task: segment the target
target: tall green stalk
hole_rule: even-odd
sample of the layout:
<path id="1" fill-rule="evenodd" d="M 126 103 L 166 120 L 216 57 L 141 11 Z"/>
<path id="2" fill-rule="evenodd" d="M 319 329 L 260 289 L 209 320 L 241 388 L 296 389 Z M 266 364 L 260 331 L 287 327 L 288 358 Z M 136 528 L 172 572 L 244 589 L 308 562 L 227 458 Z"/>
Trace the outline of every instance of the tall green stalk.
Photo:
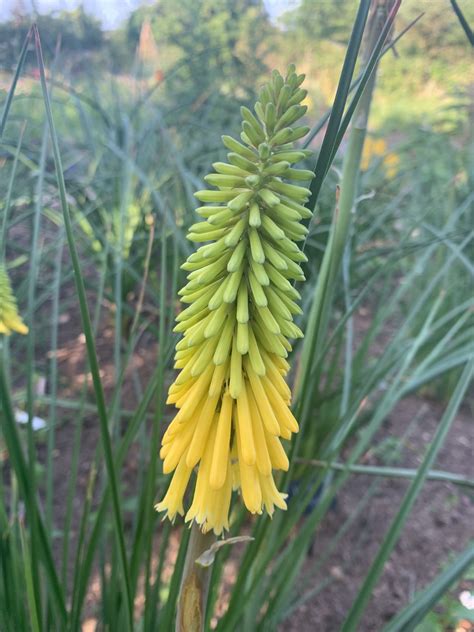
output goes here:
<path id="1" fill-rule="evenodd" d="M 210 532 L 203 534 L 199 525 L 193 524 L 191 528 L 191 536 L 187 549 L 178 602 L 176 625 L 176 632 L 202 632 L 206 618 L 205 608 L 207 600 L 211 575 L 211 567 L 198 565 L 197 560 L 211 545 L 215 539 L 214 533 Z"/>
<path id="2" fill-rule="evenodd" d="M 30 329 L 27 341 L 27 355 L 26 359 L 27 369 L 26 407 L 28 415 L 27 432 L 27 443 L 29 478 L 33 494 L 37 493 L 36 468 L 36 452 L 33 425 L 34 402 L 35 396 L 34 388 L 35 370 L 35 338 L 33 325 L 35 314 L 36 291 L 41 252 L 39 246 L 39 241 L 42 210 L 42 204 L 48 137 L 47 125 L 45 123 L 43 128 L 38 177 L 36 188 L 36 201 L 32 223 L 32 242 L 29 265 L 28 278 L 27 321 Z M 37 545 L 35 539 L 35 535 L 37 531 L 36 517 L 34 513 L 31 517 L 30 535 L 32 540 L 30 549 L 33 581 L 32 586 L 36 593 L 36 603 L 38 614 L 41 620 L 41 585 L 39 571 Z"/>
<path id="3" fill-rule="evenodd" d="M 66 193 L 62 164 L 46 81 L 40 37 L 36 27 L 34 27 L 35 42 L 40 76 L 48 123 L 51 138 L 66 235 L 69 247 L 74 273 L 91 374 L 95 392 L 97 409 L 100 425 L 101 439 L 107 473 L 110 484 L 114 519 L 116 527 L 115 531 L 118 543 L 119 555 L 119 560 L 121 567 L 121 579 L 124 586 L 126 618 L 129 630 L 133 630 L 133 600 L 131 591 L 120 499 L 117 476 L 115 469 L 104 393 L 101 380 L 91 321 L 87 303 L 85 287 L 75 242 L 73 228 Z"/>

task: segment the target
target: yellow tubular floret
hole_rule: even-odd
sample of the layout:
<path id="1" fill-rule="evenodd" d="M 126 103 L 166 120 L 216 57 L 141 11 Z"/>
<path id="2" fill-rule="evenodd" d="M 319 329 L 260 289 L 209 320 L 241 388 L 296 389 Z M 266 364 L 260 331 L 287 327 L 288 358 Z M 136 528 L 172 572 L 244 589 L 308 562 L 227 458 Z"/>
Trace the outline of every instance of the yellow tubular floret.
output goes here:
<path id="1" fill-rule="evenodd" d="M 227 469 L 227 465 L 229 461 L 230 443 L 231 434 L 232 416 L 234 401 L 228 392 L 223 395 L 222 404 L 218 420 L 215 448 L 213 456 L 210 477 L 210 484 L 213 489 L 220 489 L 225 481 Z"/>

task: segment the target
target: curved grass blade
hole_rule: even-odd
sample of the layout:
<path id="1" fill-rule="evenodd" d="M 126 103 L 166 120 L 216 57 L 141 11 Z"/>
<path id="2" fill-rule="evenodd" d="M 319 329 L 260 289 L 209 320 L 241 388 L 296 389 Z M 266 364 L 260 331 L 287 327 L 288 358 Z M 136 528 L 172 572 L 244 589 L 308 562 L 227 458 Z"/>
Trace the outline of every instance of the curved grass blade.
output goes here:
<path id="1" fill-rule="evenodd" d="M 172 630 L 175 614 L 178 595 L 185 563 L 187 549 L 188 547 L 191 531 L 190 529 L 183 526 L 179 550 L 170 584 L 166 605 L 159 619 L 157 629 L 164 630 Z"/>
<path id="2" fill-rule="evenodd" d="M 450 0 L 453 9 L 466 35 L 471 46 L 474 46 L 474 34 L 462 12 L 456 0 Z"/>
<path id="3" fill-rule="evenodd" d="M 319 468 L 326 468 L 341 471 L 349 471 L 356 474 L 395 478 L 407 479 L 411 480 L 415 478 L 418 472 L 416 469 L 399 467 L 375 466 L 369 466 L 343 463 L 339 462 L 331 462 L 314 459 L 315 460 L 295 457 L 295 462 Z M 438 470 L 431 470 L 427 473 L 426 480 L 429 481 L 446 482 L 468 488 L 474 488 L 474 479 L 461 475 L 449 472 Z"/>
<path id="4" fill-rule="evenodd" d="M 401 1 L 397 0 L 393 6 L 387 19 L 382 23 L 385 16 L 385 5 L 381 5 L 382 15 L 375 7 L 369 24 L 366 42 L 363 53 L 364 74 L 351 104 L 352 110 L 343 118 L 343 123 L 346 127 L 354 114 L 356 119 L 350 135 L 344 159 L 340 193 L 336 197 L 336 207 L 309 315 L 306 336 L 306 341 L 301 358 L 301 366 L 311 366 L 310 358 L 315 356 L 327 330 L 334 293 L 334 284 L 342 262 L 351 223 L 351 216 L 357 193 L 360 163 L 375 80 L 375 72 L 379 55 L 373 52 L 380 53 Z M 326 174 L 342 139 L 340 119 L 343 114 L 341 110 L 338 119 L 339 130 L 332 129 L 330 120 L 316 168 L 316 177 L 311 184 L 315 203 Z M 305 396 L 309 382 L 309 374 L 303 372 L 295 387 L 295 397 L 300 418 L 304 420 L 307 415 L 307 399 L 305 411 Z M 327 136 L 332 138 L 332 143 L 327 148 L 327 160 L 318 170 Z M 352 73 L 346 80 L 345 100 L 347 99 Z M 292 453 L 296 449 L 301 438 L 302 433 L 291 446 Z M 355 60 L 352 60 L 351 74 L 354 70 Z"/>
<path id="5" fill-rule="evenodd" d="M 125 544 L 123 519 L 121 512 L 120 499 L 108 425 L 108 420 L 104 393 L 101 381 L 90 316 L 87 304 L 84 282 L 82 277 L 79 259 L 76 248 L 70 213 L 67 201 L 65 184 L 59 147 L 47 88 L 41 43 L 39 33 L 35 25 L 34 28 L 35 45 L 39 69 L 44 102 L 51 138 L 61 204 L 64 220 L 65 230 L 71 257 L 85 338 L 90 369 L 95 392 L 97 409 L 100 424 L 100 433 L 106 468 L 111 491 L 114 523 L 119 552 L 119 559 L 125 596 L 125 605 L 129 630 L 133 630 L 133 601 L 131 592 Z"/>
<path id="6" fill-rule="evenodd" d="M 304 573 L 304 578 L 305 584 L 309 586 L 309 590 L 291 601 L 291 605 L 284 614 L 283 617 L 287 619 L 298 606 L 308 601 L 316 593 L 320 590 L 321 583 L 315 586 L 311 586 L 317 572 L 321 570 L 337 548 L 342 539 L 365 509 L 371 500 L 380 488 L 380 479 L 376 478 L 370 485 L 357 504 L 355 508 L 339 528 L 334 537 L 321 555 L 310 568 L 309 572 Z M 413 433 L 419 426 L 419 422 L 423 414 L 421 409 L 410 422 L 400 438 L 398 444 L 391 449 L 386 459 L 387 466 L 390 466 L 399 459 L 399 450 L 401 446 L 406 446 Z M 290 558 L 287 563 L 291 563 L 291 556 Z"/>
<path id="7" fill-rule="evenodd" d="M 0 230 L 0 261 L 3 261 L 5 255 L 6 243 L 7 227 L 8 223 L 7 222 L 10 208 L 14 182 L 18 165 L 19 155 L 20 155 L 23 138 L 26 127 L 26 121 L 21 127 L 19 138 L 14 156 L 11 175 L 10 176 L 5 203 L 2 222 Z"/>
<path id="8" fill-rule="evenodd" d="M 32 241 L 29 262 L 27 285 L 27 321 L 30 329 L 27 340 L 26 361 L 27 382 L 26 387 L 26 409 L 28 414 L 27 433 L 27 445 L 29 476 L 32 494 L 36 495 L 37 488 L 36 477 L 36 453 L 34 432 L 32 423 L 34 406 L 35 345 L 35 332 L 33 326 L 35 309 L 36 289 L 41 253 L 39 246 L 43 190 L 48 140 L 47 127 L 45 124 L 43 130 L 40 155 L 38 178 L 36 188 L 36 199 L 32 221 Z M 41 612 L 40 583 L 37 559 L 37 547 L 35 538 L 36 528 L 36 517 L 33 513 L 30 526 L 31 540 L 31 547 L 30 556 L 31 560 L 32 586 L 36 593 L 36 604 L 41 620 Z"/>
<path id="9" fill-rule="evenodd" d="M 317 200 L 325 177 L 331 163 L 331 157 L 334 151 L 335 144 L 352 81 L 354 71 L 371 3 L 370 0 L 361 0 L 346 53 L 333 105 L 329 119 L 327 130 L 322 143 L 315 169 L 316 175 L 310 186 L 311 196 L 308 204 L 308 208 L 314 208 Z"/>
<path id="10" fill-rule="evenodd" d="M 32 35 L 32 26 L 28 32 L 23 43 L 18 63 L 16 68 L 11 86 L 7 95 L 0 122 L 0 139 L 2 138 L 11 105 L 19 77 L 22 71 L 28 50 L 28 48 Z"/>
<path id="11" fill-rule="evenodd" d="M 383 54 L 383 48 L 387 37 L 393 25 L 396 15 L 401 4 L 401 0 L 397 0 L 392 8 L 380 33 L 379 37 L 369 58 L 360 81 L 357 86 L 355 94 L 345 114 L 338 132 L 329 164 L 330 165 L 334 159 L 335 155 L 347 129 L 357 106 L 364 92 L 366 86 Z M 420 15 L 414 23 L 422 16 Z"/>
<path id="12" fill-rule="evenodd" d="M 20 517 L 19 531 L 24 565 L 24 570 L 28 607 L 32 632 L 40 632 L 41 628 L 40 627 L 38 611 L 38 605 L 36 601 L 36 593 L 34 583 L 31 558 L 24 526 Z"/>
<path id="13" fill-rule="evenodd" d="M 153 543 L 154 527 L 157 517 L 153 502 L 156 492 L 157 468 L 157 459 L 159 451 L 160 431 L 163 418 L 165 400 L 162 394 L 166 367 L 166 357 L 162 350 L 165 348 L 166 338 L 171 333 L 165 323 L 167 287 L 167 232 L 162 225 L 161 240 L 160 289 L 159 309 L 160 311 L 158 343 L 160 351 L 158 359 L 158 365 L 160 369 L 157 392 L 161 394 L 157 399 L 155 416 L 153 422 L 151 436 L 149 440 L 149 459 L 147 465 L 147 473 L 143 483 L 142 507 L 140 512 L 139 519 L 143 519 L 143 530 L 137 530 L 134 540 L 133 551 L 131 559 L 131 572 L 134 585 L 138 576 L 138 570 L 141 557 L 145 554 L 145 592 L 148 597 L 150 593 L 150 583 Z"/>

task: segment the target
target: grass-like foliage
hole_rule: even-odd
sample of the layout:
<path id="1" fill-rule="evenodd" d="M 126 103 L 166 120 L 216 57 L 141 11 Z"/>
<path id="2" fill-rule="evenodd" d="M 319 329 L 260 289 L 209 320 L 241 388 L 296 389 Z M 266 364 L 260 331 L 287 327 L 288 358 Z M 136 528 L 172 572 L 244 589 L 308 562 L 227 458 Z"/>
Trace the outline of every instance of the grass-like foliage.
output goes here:
<path id="1" fill-rule="evenodd" d="M 98 630 L 173 630 L 191 532 L 180 514 L 230 542 L 208 554 L 205 630 L 275 630 L 334 579 L 315 584 L 315 572 L 329 558 L 355 516 L 340 524 L 325 551 L 318 549 L 317 530 L 324 525 L 340 491 L 357 475 L 408 479 L 406 494 L 390 520 L 375 557 L 367 562 L 366 577 L 352 592 L 341 627 L 346 632 L 360 629 L 373 591 L 424 486 L 447 482 L 465 491 L 474 484 L 463 476 L 435 469 L 437 456 L 468 392 L 474 370 L 472 277 L 472 172 L 465 136 L 473 132 L 466 95 L 457 93 L 431 126 L 397 127 L 401 118 L 386 122 L 389 135 L 370 131 L 378 72 L 391 52 L 389 40 L 400 3 L 361 1 L 350 16 L 350 33 L 343 14 L 334 34 L 347 43 L 331 109 L 316 122 L 295 67 L 266 76 L 260 93 L 249 70 L 243 90 L 222 75 L 237 62 L 218 48 L 226 64 L 203 75 L 202 94 L 195 75 L 186 94 L 188 70 L 202 67 L 201 57 L 180 57 L 174 70 L 151 87 L 142 83 L 143 68 L 131 69 L 126 80 L 92 71 L 80 86 L 59 73 L 63 62 L 60 46 L 47 70 L 37 27 L 29 29 L 3 101 L 0 123 L 0 467 L 0 631 L 77 631 L 86 619 L 96 620 Z M 408 395 L 422 392 L 437 397 L 441 411 L 437 428 L 416 470 L 389 460 L 369 466 L 362 461 L 395 407 Z M 469 566 L 474 556 L 472 546 L 457 556 L 387 626 L 387 631 L 412 630 Z M 361 308 L 371 313 L 367 326 L 359 331 L 357 321 Z M 374 492 L 370 488 L 355 512 L 361 513 Z M 20 90 L 27 66 L 37 73 Z M 403 40 L 419 16 L 411 16 Z M 155 511 L 156 502 L 174 522 Z"/>

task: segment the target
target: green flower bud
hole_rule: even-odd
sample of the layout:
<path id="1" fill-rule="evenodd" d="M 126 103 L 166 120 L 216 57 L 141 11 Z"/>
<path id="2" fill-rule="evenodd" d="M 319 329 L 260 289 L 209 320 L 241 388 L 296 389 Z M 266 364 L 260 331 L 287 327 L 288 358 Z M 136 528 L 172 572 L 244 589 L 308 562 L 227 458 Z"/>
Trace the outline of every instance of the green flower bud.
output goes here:
<path id="1" fill-rule="evenodd" d="M 311 191 L 306 188 L 279 181 L 280 180 L 273 179 L 269 185 L 268 183 L 269 188 L 278 193 L 298 200 L 299 201 L 304 201 L 310 197 Z"/>
<path id="2" fill-rule="evenodd" d="M 248 302 L 248 291 L 246 283 L 241 283 L 238 291 L 236 317 L 238 322 L 243 324 L 247 323 L 249 319 Z"/>
<path id="3" fill-rule="evenodd" d="M 254 174 L 258 169 L 257 165 L 253 162 L 242 156 L 240 154 L 232 152 L 228 154 L 228 159 L 231 164 L 240 168 L 248 171 Z"/>
<path id="4" fill-rule="evenodd" d="M 264 215 L 262 219 L 262 228 L 265 233 L 271 238 L 277 241 L 284 239 L 285 235 L 284 231 L 267 215 Z"/>
<path id="5" fill-rule="evenodd" d="M 272 132 L 275 126 L 276 120 L 276 110 L 274 102 L 270 102 L 266 104 L 265 113 L 265 123 L 268 134 Z"/>
<path id="6" fill-rule="evenodd" d="M 285 144 L 289 142 L 293 131 L 291 127 L 287 127 L 280 130 L 274 134 L 271 140 L 273 146 Z"/>
<path id="7" fill-rule="evenodd" d="M 244 142 L 246 142 L 251 145 L 258 147 L 259 144 L 264 141 L 265 137 L 263 130 L 254 128 L 248 121 L 244 121 L 242 125 L 243 132 L 246 138 Z"/>
<path id="8" fill-rule="evenodd" d="M 265 294 L 261 285 L 255 275 L 252 269 L 249 270 L 248 276 L 251 293 L 256 306 L 265 307 L 268 302 Z"/>
<path id="9" fill-rule="evenodd" d="M 241 218 L 228 234 L 225 239 L 226 246 L 230 248 L 236 246 L 240 239 L 246 228 L 246 218 Z"/>
<path id="10" fill-rule="evenodd" d="M 231 137 L 226 135 L 221 136 L 224 146 L 231 151 L 240 155 L 250 161 L 254 161 L 256 157 L 253 151 L 247 147 L 246 147 Z"/>
<path id="11" fill-rule="evenodd" d="M 277 105 L 277 111 L 280 115 L 286 110 L 288 102 L 292 95 L 292 91 L 291 86 L 285 84 L 281 90 L 278 98 Z"/>
<path id="12" fill-rule="evenodd" d="M 249 328 L 247 323 L 242 323 L 238 322 L 237 327 L 237 350 L 244 356 L 249 350 Z"/>
<path id="13" fill-rule="evenodd" d="M 263 174 L 266 176 L 284 176 L 290 167 L 290 163 L 286 161 L 280 161 L 265 167 Z M 294 170 L 297 171 L 299 170 Z"/>
<path id="14" fill-rule="evenodd" d="M 265 257 L 263 249 L 259 235 L 258 230 L 254 228 L 249 228 L 249 238 L 251 250 L 252 257 L 255 262 L 259 263 L 264 263 Z"/>
<path id="15" fill-rule="evenodd" d="M 253 191 L 246 190 L 241 193 L 228 203 L 228 207 L 234 212 L 236 213 L 240 211 L 244 208 L 254 195 Z"/>
<path id="16" fill-rule="evenodd" d="M 280 199 L 276 194 L 271 191 L 267 189 L 260 189 L 259 194 L 260 198 L 270 207 L 275 205 L 279 203 Z"/>
<path id="17" fill-rule="evenodd" d="M 291 180 L 306 181 L 310 181 L 314 177 L 314 173 L 310 170 L 298 169 L 290 169 L 286 172 L 285 176 Z"/>
<path id="18" fill-rule="evenodd" d="M 275 131 L 291 126 L 291 125 L 305 114 L 308 108 L 297 104 L 292 106 L 280 117 L 275 126 Z"/>
<path id="19" fill-rule="evenodd" d="M 266 123 L 265 122 L 265 111 L 263 106 L 262 106 L 261 102 L 257 101 L 254 107 L 256 113 L 262 124 Z"/>
<path id="20" fill-rule="evenodd" d="M 223 299 L 225 303 L 233 303 L 236 299 L 242 277 L 244 269 L 242 265 L 237 271 L 230 274 L 225 283 L 226 287 L 223 295 Z"/>
<path id="21" fill-rule="evenodd" d="M 258 148 L 259 155 L 261 159 L 265 161 L 269 158 L 271 153 L 271 149 L 269 145 L 265 142 L 266 143 L 261 143 Z"/>
<path id="22" fill-rule="evenodd" d="M 245 177 L 249 174 L 249 172 L 233 165 L 228 164 L 223 162 L 215 162 L 212 166 L 217 173 L 236 176 Z"/>
<path id="23" fill-rule="evenodd" d="M 264 132 L 263 132 L 262 128 L 257 120 L 250 110 L 243 105 L 240 110 L 242 117 L 254 130 L 256 134 L 260 136 L 264 136 Z"/>
<path id="24" fill-rule="evenodd" d="M 246 250 L 248 246 L 247 240 L 242 239 L 238 244 L 229 260 L 227 267 L 227 272 L 233 272 L 237 271 L 240 267 L 245 256 Z"/>
<path id="25" fill-rule="evenodd" d="M 275 151 L 270 160 L 273 162 L 282 161 L 286 161 L 289 163 L 295 163 L 305 158 L 305 155 L 303 151 L 292 151 L 283 150 L 279 151 Z"/>
<path id="26" fill-rule="evenodd" d="M 259 207 L 257 203 L 253 203 L 250 207 L 249 218 L 249 225 L 256 228 L 260 227 L 261 223 L 261 218 L 260 211 Z"/>
<path id="27" fill-rule="evenodd" d="M 235 191 L 222 191 L 206 190 L 196 191 L 194 195 L 197 199 L 203 202 L 227 202 L 233 199 L 236 195 Z"/>
<path id="28" fill-rule="evenodd" d="M 241 177 L 228 175 L 218 174 L 208 174 L 204 179 L 207 183 L 213 186 L 220 187 L 242 187 L 245 183 L 245 179 Z"/>
<path id="29" fill-rule="evenodd" d="M 298 89 L 289 100 L 287 104 L 287 107 L 291 107 L 291 106 L 299 103 L 306 98 L 307 94 L 307 91 L 303 89 Z"/>
<path id="30" fill-rule="evenodd" d="M 253 174 L 245 178 L 245 184 L 251 188 L 255 188 L 259 185 L 261 181 L 261 177 L 258 175 Z"/>

